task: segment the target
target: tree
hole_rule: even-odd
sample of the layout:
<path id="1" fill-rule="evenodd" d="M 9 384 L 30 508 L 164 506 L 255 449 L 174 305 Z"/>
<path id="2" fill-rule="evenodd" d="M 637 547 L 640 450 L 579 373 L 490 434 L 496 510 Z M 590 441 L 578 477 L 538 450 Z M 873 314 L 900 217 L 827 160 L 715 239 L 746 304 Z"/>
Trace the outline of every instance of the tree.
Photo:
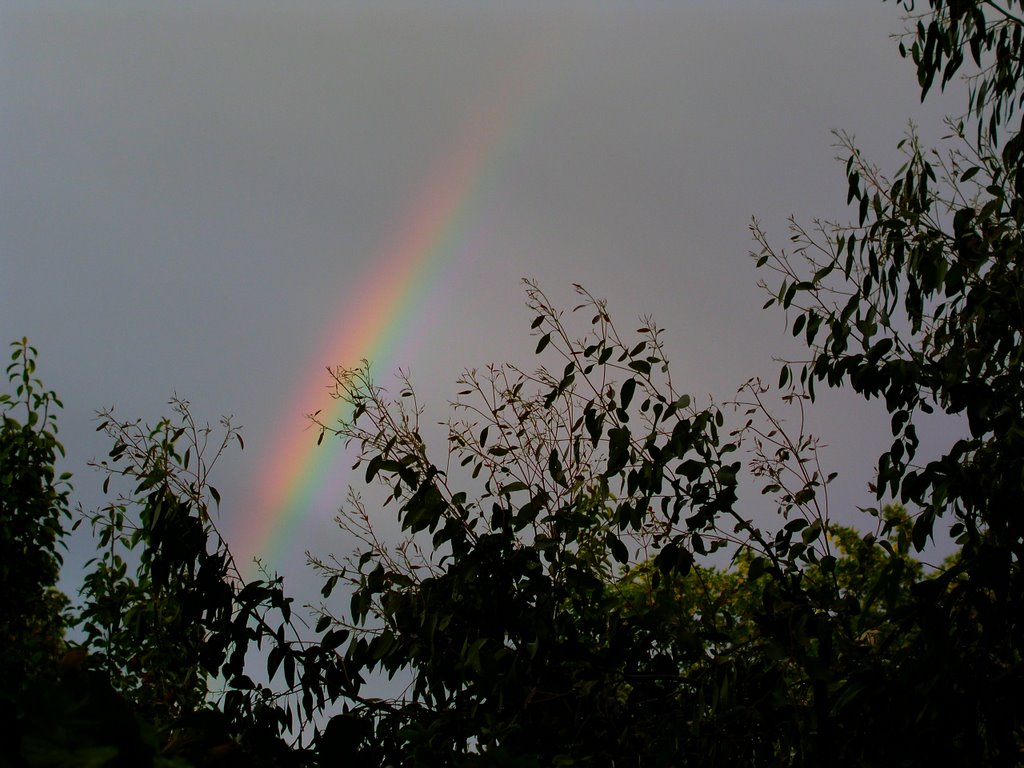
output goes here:
<path id="1" fill-rule="evenodd" d="M 36 349 L 24 339 L 14 343 L 7 373 L 14 392 L 0 394 L 3 422 L 0 434 L 0 591 L 2 644 L 0 714 L 4 726 L 3 765 L 47 765 L 86 766 L 107 764 L 120 754 L 123 765 L 144 763 L 137 759 L 147 750 L 129 706 L 112 694 L 108 686 L 91 686 L 76 674 L 83 657 L 77 649 L 67 650 L 64 634 L 73 621 L 66 611 L 69 600 L 55 588 L 62 560 L 60 551 L 70 515 L 68 507 L 70 475 L 57 473 L 56 464 L 64 451 L 57 438 L 57 410 L 63 406 L 54 392 L 45 389 L 36 375 Z M 99 717 L 89 706 L 102 708 Z"/>
<path id="2" fill-rule="evenodd" d="M 921 551 L 943 521 L 960 548 L 952 568 L 915 590 L 915 605 L 906 620 L 916 628 L 915 639 L 899 660 L 902 677 L 892 681 L 894 691 L 914 691 L 914 695 L 891 697 L 879 711 L 907 761 L 924 752 L 950 763 L 1011 764 L 1020 760 L 1024 731 L 1013 704 L 1021 683 L 1023 517 L 1019 513 L 1024 495 L 1024 391 L 1021 378 L 1024 293 L 1021 265 L 1021 225 L 1024 220 L 1024 127 L 1012 123 L 1020 104 L 1024 26 L 1018 3 L 929 1 L 929 10 L 914 14 L 914 2 L 903 3 L 912 23 L 900 47 L 916 66 L 923 99 L 935 81 L 944 87 L 972 60 L 968 113 L 948 123 L 951 135 L 941 150 L 925 150 L 912 130 L 901 144 L 907 160 L 890 179 L 866 161 L 847 135 L 839 139 L 848 156 L 849 201 L 858 204 L 857 225 L 819 224 L 811 231 L 793 224 L 794 254 L 774 250 L 755 224 L 759 265 L 772 267 L 783 278 L 771 301 L 793 313 L 793 334 L 804 336 L 812 357 L 799 367 L 801 383 L 848 387 L 868 398 L 882 397 L 891 416 L 893 444 L 878 460 L 877 497 L 890 494 L 916 510 L 911 541 Z M 916 464 L 919 420 L 935 412 L 966 415 L 965 433 L 925 464 Z M 869 698 L 885 701 L 876 689 Z"/>
<path id="3" fill-rule="evenodd" d="M 107 474 L 103 489 L 128 482 L 127 490 L 108 506 L 90 515 L 100 552 L 85 580 L 79 623 L 90 652 L 88 667 L 104 676 L 137 718 L 143 718 L 155 731 L 148 742 L 177 765 L 306 765 L 307 752 L 289 735 L 301 710 L 312 711 L 313 686 L 293 680 L 297 658 L 307 658 L 292 620 L 291 599 L 285 596 L 279 577 L 244 581 L 214 521 L 221 494 L 209 481 L 215 464 L 230 444 L 244 445 L 240 432 L 225 418 L 218 430 L 194 420 L 188 401 L 171 400 L 173 414 L 150 426 L 138 420 L 122 422 L 110 411 L 101 411 L 99 428 L 114 442 L 108 457 L 97 466 Z M 287 661 L 287 689 L 277 692 L 246 674 L 255 649 L 267 642 Z"/>
<path id="4" fill-rule="evenodd" d="M 579 338 L 536 285 L 526 284 L 538 352 L 560 357 L 556 373 L 505 366 L 464 374 L 443 462 L 432 463 L 419 428 L 420 409 L 409 386 L 392 403 L 361 369 L 335 371 L 337 395 L 349 404 L 354 417 L 331 431 L 359 443 L 366 481 L 382 480 L 408 537 L 393 548 L 380 542 L 363 502 L 355 495 L 338 521 L 366 545 L 348 560 L 316 563 L 326 576 L 325 597 L 341 582 L 350 586 L 350 614 L 325 608 L 319 628 L 346 633 L 345 665 L 364 676 L 377 673 L 410 678 L 407 694 L 389 702 L 350 697 L 350 709 L 330 721 L 320 742 L 325 756 L 357 747 L 366 765 L 558 764 L 673 765 L 817 764 L 865 734 L 835 721 L 834 708 L 856 688 L 856 675 L 890 658 L 879 639 L 902 612 L 921 567 L 908 557 L 909 528 L 905 514 L 887 512 L 888 538 L 831 527 L 822 489 L 831 479 L 817 467 L 815 439 L 771 416 L 761 402 L 766 388 L 751 381 L 741 406 L 745 421 L 727 432 L 724 411 L 712 405 L 701 408 L 674 388 L 658 328 L 648 319 L 633 340 L 620 336 L 603 303 L 578 288 L 591 331 Z M 776 503 L 782 525 L 768 534 L 739 512 L 737 504 L 741 449 L 749 449 L 749 465 Z M 736 566 L 724 572 L 705 558 L 732 550 Z"/>
<path id="5" fill-rule="evenodd" d="M 64 613 L 68 600 L 54 590 L 60 564 L 59 545 L 67 518 L 68 475 L 55 476 L 54 462 L 62 450 L 56 439 L 56 420 L 50 409 L 61 402 L 35 378 L 35 350 L 26 340 L 16 343 L 8 373 L 16 391 L 0 396 L 4 417 L 0 457 L 4 605 L 3 712 L 6 728 L 3 766 L 145 766 L 183 768 L 192 765 L 308 765 L 308 752 L 289 738 L 294 712 L 314 710 L 312 685 L 293 680 L 297 659 L 317 658 L 320 648 L 306 649 L 291 640 L 297 633 L 279 580 L 242 581 L 209 511 L 220 495 L 208 480 L 213 465 L 229 443 L 242 438 L 226 419 L 218 443 L 211 427 L 195 423 L 186 401 L 172 400 L 175 415 L 150 427 L 139 421 L 122 422 L 103 411 L 99 428 L 111 437 L 114 448 L 100 466 L 107 474 L 105 491 L 112 480 L 127 481 L 128 489 L 114 502 L 89 516 L 97 536 L 98 553 L 71 617 Z M 287 664 L 288 691 L 273 691 L 245 675 L 248 658 L 260 641 L 274 644 Z M 65 651 L 64 628 L 75 625 L 82 643 Z M 218 695 L 210 688 L 216 678 L 227 688 Z M 14 417 L 24 406 L 24 424 Z"/>
<path id="6" fill-rule="evenodd" d="M 29 681 L 52 667 L 62 651 L 67 598 L 56 589 L 60 566 L 64 521 L 71 517 L 68 509 L 69 475 L 57 473 L 56 464 L 64 450 L 57 438 L 56 410 L 62 406 L 54 392 L 45 390 L 35 374 L 36 350 L 24 339 L 12 344 L 11 362 L 6 370 L 14 392 L 0 394 L 0 600 L 0 634 L 3 650 L 0 673 L 4 686 L 0 699 L 5 710 L 12 706 Z"/>
<path id="7" fill-rule="evenodd" d="M 1024 137 L 1010 122 L 1019 106 L 1024 26 L 1015 3 L 931 1 L 924 12 L 905 2 L 911 26 L 900 48 L 916 65 L 923 98 L 935 81 L 944 86 L 973 58 L 968 115 L 950 122 L 952 150 L 926 151 L 912 131 L 901 145 L 908 158 L 891 181 L 866 161 L 845 135 L 849 200 L 857 205 L 856 225 L 793 226 L 794 253 L 775 250 L 755 224 L 758 264 L 782 275 L 769 301 L 792 313 L 792 331 L 809 345 L 810 360 L 783 367 L 779 386 L 792 385 L 794 368 L 812 400 L 815 385 L 847 386 L 867 398 L 883 398 L 892 420 L 893 445 L 879 458 L 876 495 L 905 503 L 910 515 L 873 513 L 881 528 L 862 537 L 834 528 L 819 503 L 828 478 L 813 470 L 813 441 L 787 434 L 761 404 L 759 385 L 748 388 L 754 419 L 724 435 L 724 414 L 716 407 L 696 408 L 672 387 L 656 331 L 647 323 L 632 343 L 619 339 L 601 302 L 583 295 L 596 332 L 577 342 L 536 286 L 528 288 L 540 352 L 554 348 L 565 367 L 530 375 L 514 367 L 467 375 L 458 408 L 471 418 L 450 428 L 451 456 L 434 465 L 419 434 L 416 408 L 389 403 L 362 370 L 337 372 L 338 395 L 353 405 L 354 420 L 336 431 L 362 445 L 367 480 L 384 477 L 409 538 L 394 551 L 380 545 L 357 499 L 342 522 L 367 544 L 360 556 L 324 569 L 330 586 L 347 578 L 352 588 L 351 638 L 345 657 L 354 668 L 412 674 L 408 698 L 354 708 L 327 728 L 362 741 L 369 764 L 468 764 L 476 758 L 519 764 L 610 762 L 617 764 L 1019 764 L 1024 730 L 1014 702 L 1021 685 L 1022 423 L 1021 360 L 1024 296 L 1020 270 Z M 779 530 L 764 533 L 736 510 L 737 477 L 744 467 L 728 454 L 753 445 L 752 475 L 765 477 L 783 518 Z M 966 415 L 966 433 L 924 465 L 916 463 L 920 419 L 935 412 Z M 926 575 L 909 555 L 926 547 L 942 520 L 960 549 L 945 565 Z M 735 567 L 725 574 L 694 565 L 698 558 L 724 544 L 739 546 Z M 756 598 L 756 608 L 724 599 L 738 578 Z M 457 491 L 453 469 L 462 464 L 483 487 Z M 828 536 L 844 541 L 837 556 Z"/>

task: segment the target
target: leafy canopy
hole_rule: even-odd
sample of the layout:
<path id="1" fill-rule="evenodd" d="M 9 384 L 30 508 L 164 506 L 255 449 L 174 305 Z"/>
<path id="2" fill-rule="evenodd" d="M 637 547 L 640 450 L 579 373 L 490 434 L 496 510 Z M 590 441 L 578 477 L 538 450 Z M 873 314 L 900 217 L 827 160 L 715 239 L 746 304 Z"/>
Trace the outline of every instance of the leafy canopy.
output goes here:
<path id="1" fill-rule="evenodd" d="M 5 623 L 5 715 L 18 726 L 10 752 L 25 765 L 641 765 L 1016 765 L 1024 751 L 1020 714 L 1024 461 L 1021 368 L 1024 298 L 1020 264 L 1024 182 L 1021 98 L 1024 27 L 1019 1 L 932 0 L 919 8 L 907 0 L 908 27 L 900 48 L 915 66 L 923 97 L 966 71 L 970 88 L 967 110 L 939 149 L 924 148 L 912 130 L 900 145 L 906 160 L 891 177 L 869 163 L 849 136 L 839 135 L 855 223 L 792 224 L 790 251 L 775 247 L 755 222 L 756 262 L 770 278 L 768 306 L 779 305 L 810 355 L 781 369 L 778 406 L 770 388 L 753 378 L 728 404 L 700 403 L 673 382 L 660 328 L 647 318 L 633 334 L 619 333 L 604 303 L 578 287 L 580 305 L 563 314 L 533 282 L 525 285 L 540 369 L 504 365 L 462 374 L 444 449 L 429 448 L 421 428 L 422 410 L 408 381 L 394 401 L 370 380 L 367 366 L 333 371 L 336 395 L 350 405 L 352 418 L 321 431 L 357 443 L 366 484 L 382 484 L 385 500 L 378 508 L 353 492 L 338 519 L 359 544 L 353 553 L 315 562 L 325 581 L 314 632 L 304 631 L 277 577 L 243 581 L 210 515 L 220 497 L 208 480 L 215 457 L 238 435 L 227 422 L 204 460 L 211 430 L 195 423 L 185 402 L 153 427 L 102 416 L 114 444 L 105 470 L 129 485 L 124 495 L 91 517 L 101 545 L 78 612 L 85 645 L 60 665 L 62 605 L 53 593 L 68 492 L 53 468 L 60 451 L 51 409 L 60 403 L 34 379 L 34 349 L 16 343 L 0 447 L 4 599 L 19 619 Z M 880 456 L 862 531 L 833 524 L 827 490 L 832 478 L 801 418 L 821 386 L 848 388 L 887 409 L 892 445 Z M 918 427 L 937 414 L 961 429 L 948 445 L 921 445 Z M 934 537 L 948 531 L 957 549 L 947 562 L 926 568 L 916 559 Z M 404 533 L 398 541 L 386 541 L 374 526 L 381 509 L 394 511 Z M 385 678 L 396 695 L 379 697 Z"/>

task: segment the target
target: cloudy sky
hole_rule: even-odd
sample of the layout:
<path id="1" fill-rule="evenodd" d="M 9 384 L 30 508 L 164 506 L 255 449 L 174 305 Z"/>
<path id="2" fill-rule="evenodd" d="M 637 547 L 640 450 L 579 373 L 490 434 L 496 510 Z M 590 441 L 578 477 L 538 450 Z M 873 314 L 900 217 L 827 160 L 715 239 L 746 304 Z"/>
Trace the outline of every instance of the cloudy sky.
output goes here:
<path id="1" fill-rule="evenodd" d="M 508 359 L 530 367 L 533 343 L 519 279 L 535 277 L 557 303 L 572 306 L 574 281 L 609 300 L 611 312 L 627 330 L 640 315 L 652 314 L 666 330 L 676 381 L 687 391 L 724 400 L 750 376 L 776 377 L 774 357 L 794 352 L 781 315 L 762 312 L 747 226 L 755 214 L 781 245 L 787 218 L 844 217 L 845 184 L 829 130 L 849 129 L 869 156 L 892 169 L 896 144 L 911 117 L 937 137 L 936 116 L 959 107 L 957 99 L 919 105 L 914 74 L 890 37 L 902 28 L 898 6 L 873 0 L 731 0 L 628 3 L 423 0 L 419 2 L 76 2 L 0 0 L 0 328 L 6 341 L 27 335 L 41 352 L 41 375 L 66 401 L 61 428 L 82 505 L 101 505 L 100 478 L 84 465 L 107 450 L 92 421 L 96 409 L 113 405 L 124 418 L 157 419 L 174 393 L 190 400 L 205 421 L 230 413 L 244 429 L 247 449 L 227 455 L 214 481 L 224 498 L 222 528 L 241 547 L 261 546 L 285 574 L 302 571 L 303 551 L 345 550 L 332 521 L 348 476 L 343 457 L 322 448 L 331 477 L 312 478 L 312 500 L 274 531 L 256 535 L 261 520 L 285 514 L 269 507 L 263 478 L 316 441 L 302 419 L 329 383 L 323 367 L 370 356 L 382 382 L 398 367 L 409 370 L 432 421 L 443 421 L 459 370 Z M 867 503 L 866 475 L 884 442 L 885 414 L 842 398 L 825 400 L 812 417 L 829 446 L 825 461 L 842 473 L 835 512 Z"/>

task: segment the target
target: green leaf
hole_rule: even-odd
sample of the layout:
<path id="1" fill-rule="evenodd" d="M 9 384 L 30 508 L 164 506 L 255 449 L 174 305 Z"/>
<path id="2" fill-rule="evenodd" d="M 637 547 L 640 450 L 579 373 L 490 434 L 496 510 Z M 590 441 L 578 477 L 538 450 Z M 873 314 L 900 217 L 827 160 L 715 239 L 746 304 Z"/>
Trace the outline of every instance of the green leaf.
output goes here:
<path id="1" fill-rule="evenodd" d="M 332 630 L 324 636 L 320 644 L 321 649 L 325 651 L 333 651 L 347 641 L 351 634 L 350 630 L 342 628 Z"/>
<path id="2" fill-rule="evenodd" d="M 619 537 L 610 532 L 606 533 L 606 543 L 610 550 L 615 560 L 620 563 L 626 563 L 629 558 L 628 550 L 625 544 L 621 541 Z"/>
<path id="3" fill-rule="evenodd" d="M 620 392 L 620 408 L 627 409 L 634 395 L 636 387 L 636 381 L 634 378 L 630 378 L 623 383 Z"/>
<path id="4" fill-rule="evenodd" d="M 603 432 L 604 413 L 598 413 L 592 405 L 588 405 L 584 412 L 584 421 L 585 427 L 590 437 L 592 446 L 597 447 Z"/>
<path id="5" fill-rule="evenodd" d="M 651 365 L 649 362 L 642 360 L 633 360 L 628 363 L 628 367 L 644 375 L 649 375 L 651 370 Z"/>
<path id="6" fill-rule="evenodd" d="M 822 529 L 822 525 L 820 520 L 815 520 L 802 531 L 801 536 L 803 543 L 808 545 L 814 542 L 821 535 Z"/>
<path id="7" fill-rule="evenodd" d="M 245 674 L 234 677 L 230 682 L 230 686 L 237 690 L 252 690 L 255 686 L 254 682 Z"/>
<path id="8" fill-rule="evenodd" d="M 368 483 L 372 482 L 380 470 L 383 462 L 383 457 L 379 455 L 374 455 L 369 461 L 365 473 L 365 481 Z"/>
<path id="9" fill-rule="evenodd" d="M 559 485 L 563 487 L 568 487 L 562 463 L 557 449 L 553 449 L 549 454 L 548 463 L 548 467 L 549 473 L 554 481 Z"/>
<path id="10" fill-rule="evenodd" d="M 608 478 L 621 471 L 628 463 L 630 459 L 630 446 L 631 434 L 628 428 L 622 427 L 616 427 L 608 430 L 609 450 L 608 466 L 605 474 Z"/>

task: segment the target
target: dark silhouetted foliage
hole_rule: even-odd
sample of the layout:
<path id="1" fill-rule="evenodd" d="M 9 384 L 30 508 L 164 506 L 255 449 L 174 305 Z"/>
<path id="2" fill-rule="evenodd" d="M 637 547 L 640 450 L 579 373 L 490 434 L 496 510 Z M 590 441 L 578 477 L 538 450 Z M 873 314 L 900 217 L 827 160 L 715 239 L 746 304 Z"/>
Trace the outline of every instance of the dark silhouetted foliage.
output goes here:
<path id="1" fill-rule="evenodd" d="M 901 144 L 906 163 L 886 176 L 840 134 L 855 224 L 793 225 L 790 251 L 775 248 L 755 222 L 756 264 L 774 276 L 766 306 L 779 305 L 810 353 L 806 362 L 784 364 L 777 389 L 753 379 L 727 403 L 699 402 L 673 382 L 661 330 L 648 318 L 632 333 L 619 333 L 604 303 L 577 286 L 581 302 L 570 314 L 559 311 L 534 282 L 525 285 L 540 369 L 503 365 L 462 374 L 444 448 L 428 447 L 420 422 L 423 412 L 408 381 L 393 399 L 370 379 L 368 366 L 333 371 L 336 392 L 351 416 L 320 431 L 356 443 L 365 484 L 382 487 L 384 502 L 374 506 L 352 491 L 338 522 L 358 543 L 355 551 L 312 563 L 325 578 L 315 631 L 303 632 L 279 579 L 242 580 L 210 514 L 220 496 L 209 483 L 210 466 L 238 433 L 226 421 L 219 433 L 195 423 L 185 402 L 153 427 L 101 415 L 114 447 L 102 467 L 128 491 L 91 517 L 99 545 L 77 614 L 83 645 L 64 653 L 65 605 L 54 591 L 68 494 L 54 468 L 60 450 L 51 408 L 60 403 L 34 379 L 34 349 L 18 342 L 9 372 L 15 393 L 3 396 L 1 522 L 5 717 L 17 724 L 0 765 L 710 766 L 1019 765 L 1024 761 L 1024 725 L 1020 716 L 1024 459 L 1022 222 L 1024 218 L 1024 137 L 1018 125 L 1024 45 L 1020 3 L 932 0 L 919 10 L 908 0 L 909 24 L 900 48 L 917 69 L 922 96 L 969 70 L 969 106 L 939 150 L 924 149 L 912 130 Z M 847 388 L 886 409 L 892 429 L 859 530 L 834 524 L 829 506 L 830 473 L 802 419 L 820 386 Z M 946 418 L 949 445 L 921 446 L 918 429 L 926 418 Z M 955 550 L 945 562 L 925 568 L 917 559 L 937 537 Z M 390 510 L 402 526 L 398 540 L 383 538 L 374 523 Z"/>

